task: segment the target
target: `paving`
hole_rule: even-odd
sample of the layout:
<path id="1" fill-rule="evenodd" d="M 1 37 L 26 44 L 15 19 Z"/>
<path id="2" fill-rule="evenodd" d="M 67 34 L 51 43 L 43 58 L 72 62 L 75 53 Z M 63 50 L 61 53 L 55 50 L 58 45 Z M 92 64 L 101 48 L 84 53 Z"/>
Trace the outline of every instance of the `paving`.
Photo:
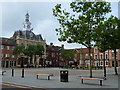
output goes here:
<path id="1" fill-rule="evenodd" d="M 118 88 L 118 76 L 116 75 L 114 75 L 114 68 L 107 68 L 107 80 L 105 80 L 104 79 L 103 84 L 101 87 L 99 84 L 99 80 L 84 80 L 84 84 L 81 83 L 80 76 L 89 76 L 89 70 L 68 69 L 56 68 L 25 68 L 24 71 L 25 69 L 25 74 L 24 78 L 21 77 L 21 73 L 22 69 L 20 68 L 14 68 L 14 77 L 12 77 L 11 71 L 12 71 L 9 67 L 9 69 L 7 68 L 2 69 L 7 71 L 6 72 L 5 75 L 2 76 L 2 82 L 10 83 L 20 85 L 22 85 L 35 88 Z M 69 82 L 60 82 L 60 71 L 62 70 L 68 70 L 68 76 L 69 76 L 68 78 Z M 39 73 L 49 73 L 55 75 L 51 77 L 48 81 L 46 76 L 40 76 L 40 78 L 38 79 L 36 79 L 36 74 L 38 74 Z M 93 76 L 96 77 L 103 77 L 103 70 L 93 70 Z"/>

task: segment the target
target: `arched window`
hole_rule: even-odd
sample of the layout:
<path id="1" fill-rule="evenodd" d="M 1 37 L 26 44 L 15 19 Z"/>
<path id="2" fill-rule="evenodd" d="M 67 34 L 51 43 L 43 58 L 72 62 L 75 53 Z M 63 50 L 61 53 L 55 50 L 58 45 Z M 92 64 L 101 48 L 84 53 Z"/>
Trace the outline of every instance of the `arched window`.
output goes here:
<path id="1" fill-rule="evenodd" d="M 103 58 L 102 53 L 100 56 L 102 60 Z"/>
<path id="2" fill-rule="evenodd" d="M 108 59 L 108 55 L 106 53 L 106 59 Z"/>

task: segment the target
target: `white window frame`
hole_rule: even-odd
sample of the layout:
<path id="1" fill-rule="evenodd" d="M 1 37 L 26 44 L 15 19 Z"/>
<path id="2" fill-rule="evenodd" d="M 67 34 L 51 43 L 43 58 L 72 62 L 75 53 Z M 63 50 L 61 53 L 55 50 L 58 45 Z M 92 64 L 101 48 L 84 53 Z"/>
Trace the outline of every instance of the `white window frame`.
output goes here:
<path id="1" fill-rule="evenodd" d="M 94 60 L 95 59 L 98 59 L 98 55 L 96 53 L 94 56 Z M 97 55 L 97 58 L 96 57 Z"/>
<path id="2" fill-rule="evenodd" d="M 5 57 L 9 57 L 10 55 L 11 54 L 7 53 L 6 52 Z"/>
<path id="3" fill-rule="evenodd" d="M 15 58 L 15 55 L 12 55 L 12 58 Z"/>
<path id="4" fill-rule="evenodd" d="M 4 49 L 4 45 L 1 45 L 1 49 Z"/>
<path id="5" fill-rule="evenodd" d="M 10 50 L 10 46 L 7 46 L 7 50 Z"/>

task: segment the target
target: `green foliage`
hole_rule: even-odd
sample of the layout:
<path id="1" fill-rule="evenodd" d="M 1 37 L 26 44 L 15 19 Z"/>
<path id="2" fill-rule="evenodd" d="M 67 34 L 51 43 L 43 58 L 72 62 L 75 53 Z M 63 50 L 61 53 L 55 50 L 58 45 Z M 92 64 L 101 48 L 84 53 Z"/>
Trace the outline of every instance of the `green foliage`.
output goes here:
<path id="1" fill-rule="evenodd" d="M 117 17 L 111 16 L 111 18 L 109 20 L 109 27 L 110 31 L 109 44 L 109 48 L 115 50 L 115 49 L 119 49 L 120 47 L 120 36 L 119 38 L 120 34 L 119 21 L 120 21 Z"/>
<path id="2" fill-rule="evenodd" d="M 61 54 L 62 58 L 67 59 L 74 59 L 75 55 L 75 51 L 74 50 L 66 49 L 67 50 L 62 50 Z"/>
<path id="3" fill-rule="evenodd" d="M 99 29 L 97 29 L 99 33 L 96 34 L 97 36 L 96 44 L 101 52 L 103 52 L 109 49 L 118 49 L 120 46 L 120 38 L 119 37 L 120 33 L 120 29 L 118 27 L 118 23 L 119 21 L 117 17 L 111 16 L 110 18 L 103 23 L 99 25 Z"/>
<path id="4" fill-rule="evenodd" d="M 53 10 L 53 15 L 58 18 L 57 19 L 59 22 L 60 26 L 61 27 L 56 29 L 57 35 L 61 36 L 57 39 L 60 41 L 67 41 L 69 43 L 78 43 L 83 45 L 87 47 L 89 51 L 90 67 L 90 77 L 92 77 L 92 69 L 91 67 L 92 63 L 90 54 L 91 52 L 90 50 L 93 45 L 92 41 L 93 42 L 95 42 L 97 37 L 96 38 L 96 34 L 100 32 L 99 29 L 99 25 L 103 23 L 106 18 L 105 15 L 111 11 L 110 3 L 106 2 L 101 0 L 101 2 L 87 2 L 84 0 L 76 0 L 70 3 L 70 9 L 72 9 L 72 15 L 70 12 L 66 12 L 68 11 L 62 9 L 61 4 L 57 4 Z"/>
<path id="5" fill-rule="evenodd" d="M 13 54 L 16 55 L 18 55 L 23 54 L 23 55 L 32 57 L 33 55 L 37 55 L 42 56 L 44 53 L 44 49 L 43 45 L 37 44 L 29 44 L 26 46 L 22 44 L 23 45 L 19 45 L 15 46 L 14 51 L 13 49 Z"/>
<path id="6" fill-rule="evenodd" d="M 44 56 L 44 49 L 43 45 L 37 44 L 36 47 L 35 51 L 35 55 L 39 55 L 41 57 L 43 54 Z"/>
<path id="7" fill-rule="evenodd" d="M 25 55 L 32 57 L 35 53 L 36 48 L 34 44 L 28 44 L 25 49 Z"/>
<path id="8" fill-rule="evenodd" d="M 62 67 L 68 69 L 70 67 L 66 65 Z"/>
<path id="9" fill-rule="evenodd" d="M 105 17 L 104 15 L 107 13 L 111 12 L 111 10 L 110 3 L 104 2 L 82 2 L 78 0 L 73 1 L 75 2 L 70 3 L 70 9 L 72 9 L 72 10 L 75 14 L 72 15 L 68 12 L 64 10 L 62 10 L 61 4 L 57 4 L 53 10 L 53 15 L 56 17 L 60 24 L 60 28 L 56 29 L 58 35 L 60 36 L 58 40 L 61 41 L 67 41 L 69 43 L 78 43 L 83 45 L 87 47 L 89 47 L 93 46 L 91 42 L 94 41 L 95 37 L 94 37 L 97 32 L 96 33 L 96 28 L 98 28 L 98 25 L 104 21 Z"/>
<path id="10" fill-rule="evenodd" d="M 16 45 L 12 53 L 14 54 L 12 55 L 19 55 L 24 54 L 25 49 L 25 45 L 21 44 L 22 45 Z"/>

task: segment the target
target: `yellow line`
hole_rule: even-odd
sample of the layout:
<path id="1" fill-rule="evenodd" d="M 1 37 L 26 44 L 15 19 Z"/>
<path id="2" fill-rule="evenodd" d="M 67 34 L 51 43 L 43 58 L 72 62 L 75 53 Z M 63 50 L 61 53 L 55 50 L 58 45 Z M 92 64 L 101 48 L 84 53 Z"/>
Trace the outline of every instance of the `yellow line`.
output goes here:
<path id="1" fill-rule="evenodd" d="M 16 87 L 21 88 L 32 88 L 30 87 L 22 86 L 18 85 L 14 85 L 5 83 L 0 83 L 1 84 L 3 85 Z"/>

